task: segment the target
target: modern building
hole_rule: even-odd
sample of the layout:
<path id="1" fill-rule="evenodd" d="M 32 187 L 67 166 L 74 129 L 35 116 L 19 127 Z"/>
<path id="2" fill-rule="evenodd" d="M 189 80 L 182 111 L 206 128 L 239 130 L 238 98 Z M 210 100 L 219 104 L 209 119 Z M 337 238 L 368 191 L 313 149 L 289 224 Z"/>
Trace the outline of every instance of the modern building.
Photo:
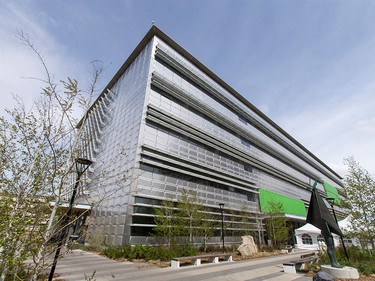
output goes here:
<path id="1" fill-rule="evenodd" d="M 283 203 L 285 215 L 300 226 L 304 223 L 312 185 L 318 180 L 318 187 L 323 197 L 337 197 L 342 184 L 341 177 L 258 109 L 159 29 L 153 25 L 148 32 L 90 108 L 78 127 L 87 132 L 84 144 L 84 156 L 94 162 L 87 173 L 91 182 L 83 192 L 80 201 L 87 195 L 102 201 L 92 209 L 89 229 L 102 229 L 108 244 L 145 243 L 154 225 L 154 209 L 160 207 L 163 200 L 178 201 L 182 190 L 195 190 L 201 203 L 220 219 L 219 203 L 224 205 L 226 236 L 236 236 L 244 226 L 239 218 L 245 216 L 251 219 L 250 224 L 253 231 L 263 231 L 262 219 L 269 211 L 271 201 L 279 201 Z"/>

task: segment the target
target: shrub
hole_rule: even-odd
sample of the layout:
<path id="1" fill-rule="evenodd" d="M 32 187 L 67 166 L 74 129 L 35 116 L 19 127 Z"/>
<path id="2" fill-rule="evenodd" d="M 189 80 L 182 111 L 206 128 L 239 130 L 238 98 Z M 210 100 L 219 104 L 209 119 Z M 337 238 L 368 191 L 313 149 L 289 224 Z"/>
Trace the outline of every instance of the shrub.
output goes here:
<path id="1" fill-rule="evenodd" d="M 265 252 L 271 252 L 275 251 L 275 248 L 272 246 L 267 245 L 263 245 L 260 249 L 260 251 Z"/>
<path id="2" fill-rule="evenodd" d="M 130 245 L 126 245 L 122 246 L 110 246 L 108 247 L 104 250 L 102 252 L 104 255 L 112 259 L 129 258 L 132 250 Z"/>
<path id="3" fill-rule="evenodd" d="M 116 259 L 125 258 L 131 260 L 136 259 L 155 260 L 168 261 L 175 257 L 197 255 L 197 249 L 189 245 L 181 245 L 170 249 L 165 247 L 143 246 L 138 244 L 133 247 L 129 245 L 119 246 L 110 246 L 101 252 L 106 256 L 112 259 Z"/>
<path id="4" fill-rule="evenodd" d="M 140 244 L 136 244 L 132 249 L 129 258 L 132 259 L 144 259 L 145 257 L 145 247 Z"/>
<path id="5" fill-rule="evenodd" d="M 206 248 L 206 250 L 204 250 L 204 246 L 202 246 L 198 249 L 202 252 L 206 252 L 209 253 L 214 252 L 218 252 L 220 251 L 221 253 L 222 249 L 221 246 L 215 245 L 208 245 Z"/>
<path id="6" fill-rule="evenodd" d="M 375 252 L 370 250 L 358 248 L 358 247 L 353 246 L 347 248 L 347 251 L 349 259 L 346 259 L 345 253 L 343 247 L 336 248 L 336 254 L 338 262 L 343 265 L 353 267 L 363 274 L 369 276 L 367 275 L 375 274 L 375 263 L 373 262 L 375 254 Z M 319 264 L 329 264 L 330 262 L 328 255 L 325 251 L 318 254 L 319 258 Z"/>
<path id="7" fill-rule="evenodd" d="M 176 247 L 175 257 L 176 256 L 181 257 L 188 256 L 192 256 L 196 255 L 198 251 L 197 248 L 196 248 L 192 246 L 187 244 L 188 245 L 180 245 Z"/>
<path id="8" fill-rule="evenodd" d="M 88 241 L 88 245 L 89 243 L 88 249 L 92 251 L 101 251 L 104 244 L 104 236 L 103 232 L 101 228 L 98 228 L 93 231 L 93 232 L 89 234 Z"/>

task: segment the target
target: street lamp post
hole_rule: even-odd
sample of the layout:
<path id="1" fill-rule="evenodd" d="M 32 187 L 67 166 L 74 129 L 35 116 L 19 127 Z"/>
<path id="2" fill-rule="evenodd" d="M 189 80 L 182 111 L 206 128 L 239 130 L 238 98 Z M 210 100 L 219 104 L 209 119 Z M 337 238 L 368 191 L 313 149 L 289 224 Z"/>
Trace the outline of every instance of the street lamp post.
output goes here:
<path id="1" fill-rule="evenodd" d="M 338 223 L 334 207 L 334 204 L 335 198 L 326 198 L 327 201 L 331 207 L 336 222 L 338 225 Z M 340 239 L 342 243 L 346 258 L 348 259 L 348 256 L 345 244 L 344 243 L 343 238 L 344 237 L 340 236 Z"/>
<path id="2" fill-rule="evenodd" d="M 225 251 L 225 246 L 224 225 L 224 216 L 223 211 L 224 203 L 220 203 L 219 206 L 220 206 L 221 214 L 221 230 L 222 246 L 224 253 Z"/>
<path id="3" fill-rule="evenodd" d="M 78 190 L 80 179 L 82 175 L 88 168 L 92 164 L 91 160 L 81 158 L 77 158 L 75 161 L 77 176 L 74 186 L 71 198 L 69 203 L 68 210 L 62 220 L 62 228 L 58 236 L 58 243 L 53 262 L 49 276 L 48 281 L 52 281 L 61 249 L 63 245 L 67 235 L 69 228 L 69 223 L 71 219 L 71 215 L 73 210 L 73 206 Z"/>

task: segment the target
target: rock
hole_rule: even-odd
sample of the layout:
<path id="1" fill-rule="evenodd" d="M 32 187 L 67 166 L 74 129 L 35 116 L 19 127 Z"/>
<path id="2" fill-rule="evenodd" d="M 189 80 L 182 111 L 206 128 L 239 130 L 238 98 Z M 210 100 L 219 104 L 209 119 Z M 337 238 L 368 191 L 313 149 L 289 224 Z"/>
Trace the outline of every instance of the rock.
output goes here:
<path id="1" fill-rule="evenodd" d="M 325 272 L 320 271 L 322 272 L 318 272 L 313 278 L 313 281 L 334 281 L 334 277 L 330 274 Z"/>
<path id="2" fill-rule="evenodd" d="M 237 251 L 243 256 L 249 256 L 254 254 L 258 252 L 258 250 L 257 245 L 256 245 L 252 236 L 248 235 L 249 236 L 242 236 L 242 244 L 238 247 Z"/>

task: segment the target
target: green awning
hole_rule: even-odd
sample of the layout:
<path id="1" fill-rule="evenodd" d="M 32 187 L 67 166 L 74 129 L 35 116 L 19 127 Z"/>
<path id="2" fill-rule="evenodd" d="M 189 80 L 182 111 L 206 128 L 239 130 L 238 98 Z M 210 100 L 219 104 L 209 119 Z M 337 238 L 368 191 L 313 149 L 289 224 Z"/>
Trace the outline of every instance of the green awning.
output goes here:
<path id="1" fill-rule="evenodd" d="M 337 188 L 336 188 L 325 182 L 324 181 L 323 185 L 326 192 L 327 198 L 332 198 L 336 199 L 334 201 L 335 204 L 340 204 L 340 199 Z"/>
<path id="2" fill-rule="evenodd" d="M 274 203 L 281 202 L 283 205 L 284 211 L 286 214 L 290 214 L 299 216 L 306 217 L 307 214 L 305 206 L 303 202 L 299 200 L 295 199 L 279 194 L 263 189 L 259 189 L 260 207 L 262 212 L 266 213 L 270 213 L 270 202 L 276 202 Z"/>

